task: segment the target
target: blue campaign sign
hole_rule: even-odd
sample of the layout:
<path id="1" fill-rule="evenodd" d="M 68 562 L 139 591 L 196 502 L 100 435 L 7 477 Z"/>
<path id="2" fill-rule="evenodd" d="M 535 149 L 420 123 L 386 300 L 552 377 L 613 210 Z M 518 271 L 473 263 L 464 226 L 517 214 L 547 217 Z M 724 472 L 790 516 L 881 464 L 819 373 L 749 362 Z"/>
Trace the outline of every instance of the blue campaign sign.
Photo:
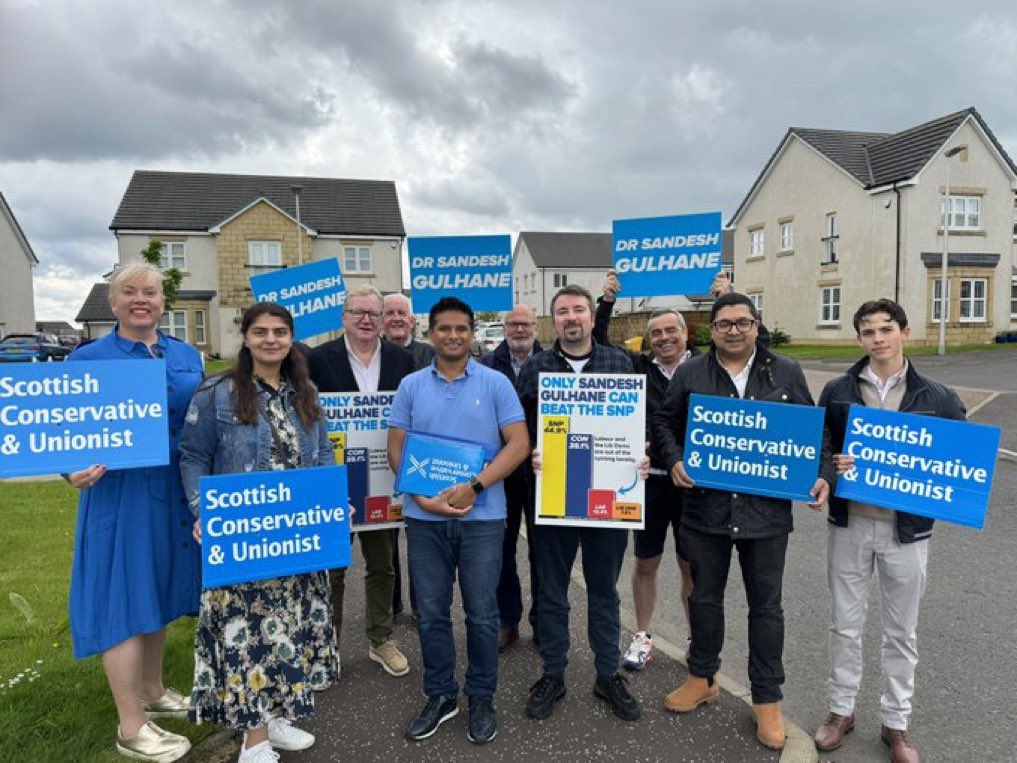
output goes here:
<path id="1" fill-rule="evenodd" d="M 165 360 L 72 361 L 45 364 L 15 363 L 0 366 L 0 477 L 74 472 L 98 463 L 116 469 L 169 464 L 166 375 Z"/>
<path id="2" fill-rule="evenodd" d="M 414 311 L 425 314 L 442 296 L 457 296 L 477 311 L 494 311 L 511 310 L 513 305 L 512 288 L 512 261 L 510 235 L 491 235 L 487 236 L 413 237 L 408 239 L 408 244 Z"/>
<path id="3" fill-rule="evenodd" d="M 784 499 L 812 502 L 810 491 L 817 480 L 822 447 L 824 411 L 817 407 L 695 394 L 690 397 L 685 441 L 684 467 L 697 486 Z"/>
<path id="4" fill-rule="evenodd" d="M 851 405 L 842 452 L 854 456 L 855 468 L 838 478 L 835 494 L 839 497 L 982 529 L 985 521 L 1001 433 L 998 427 Z"/>
<path id="5" fill-rule="evenodd" d="M 202 477 L 200 481 L 200 502 L 202 541 L 202 584 L 205 589 L 244 582 L 249 582 L 348 566 L 351 560 L 346 468 L 342 465 L 278 471 L 260 471 Z"/>
<path id="6" fill-rule="evenodd" d="M 714 278 L 721 269 L 722 235 L 722 220 L 720 212 L 675 216 L 619 220 L 613 222 L 613 264 L 625 297 L 642 297 L 699 294 L 707 292 Z"/>
<path id="7" fill-rule="evenodd" d="M 482 444 L 462 439 L 407 431 L 399 471 L 396 477 L 395 489 L 400 493 L 432 497 L 449 487 L 469 481 L 483 469 L 486 462 L 493 459 L 496 450 Z M 483 505 L 486 494 L 482 492 L 476 499 L 475 506 Z"/>
<path id="8" fill-rule="evenodd" d="M 333 258 L 253 276 L 250 278 L 251 288 L 256 302 L 268 301 L 276 302 L 287 308 L 294 318 L 294 339 L 299 340 L 342 328 L 342 314 L 346 291 L 338 260 Z"/>

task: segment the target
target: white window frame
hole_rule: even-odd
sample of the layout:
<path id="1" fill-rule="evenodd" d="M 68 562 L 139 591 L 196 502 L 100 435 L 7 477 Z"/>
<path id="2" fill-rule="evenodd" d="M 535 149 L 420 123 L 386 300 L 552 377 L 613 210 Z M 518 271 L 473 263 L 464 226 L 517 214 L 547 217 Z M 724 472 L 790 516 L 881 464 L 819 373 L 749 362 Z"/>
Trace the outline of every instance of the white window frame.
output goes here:
<path id="1" fill-rule="evenodd" d="M 959 323 L 986 323 L 987 317 L 988 278 L 961 278 L 960 282 Z M 981 296 L 977 295 L 979 285 L 981 289 Z"/>
<path id="2" fill-rule="evenodd" d="M 931 313 L 933 323 L 937 323 L 940 321 L 939 308 L 941 300 L 940 295 L 942 284 L 942 278 L 936 278 L 933 282 L 932 305 Z M 952 286 L 950 281 L 947 281 L 947 293 L 946 322 L 950 322 L 950 298 L 952 294 Z"/>
<path id="3" fill-rule="evenodd" d="M 944 216 L 950 231 L 976 231 L 981 230 L 981 197 L 969 195 L 951 195 L 948 197 L 949 203 L 949 214 L 945 212 L 947 200 L 941 200 L 941 226 Z"/>
<path id="4" fill-rule="evenodd" d="M 172 309 L 164 312 L 160 319 L 159 326 L 163 333 L 172 336 L 185 342 L 188 342 L 187 314 L 187 310 L 177 309 Z"/>
<path id="5" fill-rule="evenodd" d="M 839 262 L 839 255 L 838 251 L 839 235 L 837 232 L 837 212 L 826 213 L 826 235 L 821 239 L 824 243 L 824 259 L 822 264 L 835 264 Z"/>
<path id="6" fill-rule="evenodd" d="M 269 272 L 283 267 L 281 241 L 275 240 L 249 240 L 248 245 L 248 265 L 254 275 Z"/>
<path id="7" fill-rule="evenodd" d="M 765 256 L 765 229 L 761 227 L 749 231 L 749 258 L 761 257 Z"/>
<path id="8" fill-rule="evenodd" d="M 186 249 L 185 242 L 179 241 L 171 241 L 169 242 L 161 242 L 160 261 L 160 267 L 164 270 L 172 268 L 182 271 L 186 271 Z"/>
<path id="9" fill-rule="evenodd" d="M 1010 315 L 1011 319 L 1017 319 L 1017 275 L 1011 277 L 1010 311 Z"/>
<path id="10" fill-rule="evenodd" d="M 764 296 L 762 292 L 757 292 L 753 293 L 749 293 L 747 296 L 754 306 L 758 315 L 760 320 L 762 320 L 763 312 Z"/>
<path id="11" fill-rule="evenodd" d="M 840 285 L 820 287 L 820 312 L 819 321 L 821 325 L 835 325 L 840 323 L 841 303 L 841 289 Z"/>
<path id="12" fill-rule="evenodd" d="M 355 274 L 359 275 L 370 274 L 373 272 L 372 251 L 370 246 L 346 245 L 343 248 L 343 272 L 347 274 Z"/>
<path id="13" fill-rule="evenodd" d="M 196 345 L 207 345 L 206 320 L 206 311 L 203 309 L 196 309 L 194 312 L 194 332 Z"/>
<path id="14" fill-rule="evenodd" d="M 794 230 L 793 221 L 779 223 L 779 230 L 780 252 L 792 251 L 794 247 Z"/>
<path id="15" fill-rule="evenodd" d="M 554 288 L 562 288 L 568 284 L 568 279 L 567 274 L 563 273 L 554 273 Z"/>

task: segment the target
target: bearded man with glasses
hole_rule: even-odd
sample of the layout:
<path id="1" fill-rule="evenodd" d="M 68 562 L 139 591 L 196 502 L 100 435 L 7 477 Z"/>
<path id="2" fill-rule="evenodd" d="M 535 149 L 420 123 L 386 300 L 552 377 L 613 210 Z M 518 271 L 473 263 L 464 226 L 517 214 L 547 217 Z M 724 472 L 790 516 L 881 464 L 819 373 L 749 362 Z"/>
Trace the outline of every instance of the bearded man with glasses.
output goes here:
<path id="1" fill-rule="evenodd" d="M 661 454 L 675 484 L 686 490 L 679 538 L 692 570 L 693 588 L 689 603 L 691 639 L 687 681 L 664 699 L 667 710 L 682 713 L 719 701 L 719 690 L 714 681 L 724 637 L 724 595 L 733 549 L 737 550 L 748 606 L 749 663 L 748 668 L 759 742 L 771 749 L 782 749 L 785 742 L 784 722 L 779 705 L 784 677 L 783 662 L 784 618 L 782 608 L 782 582 L 788 538 L 793 528 L 791 501 L 696 487 L 684 469 L 683 454 L 689 396 L 694 393 L 814 406 L 803 372 L 796 362 L 774 353 L 758 341 L 759 315 L 748 296 L 731 292 L 718 298 L 711 309 L 711 350 L 678 366 L 664 399 L 652 420 L 654 446 Z M 827 499 L 834 476 L 828 435 L 824 433 L 820 475 L 813 487 L 811 508 L 820 509 Z"/>

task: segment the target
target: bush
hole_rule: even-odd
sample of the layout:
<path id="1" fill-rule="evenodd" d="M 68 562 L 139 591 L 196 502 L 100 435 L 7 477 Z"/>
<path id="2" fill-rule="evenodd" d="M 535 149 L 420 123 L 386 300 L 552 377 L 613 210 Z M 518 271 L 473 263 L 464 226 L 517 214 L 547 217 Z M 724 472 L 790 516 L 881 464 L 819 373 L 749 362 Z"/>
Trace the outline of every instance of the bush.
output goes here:
<path id="1" fill-rule="evenodd" d="M 709 345 L 712 341 L 710 328 L 708 324 L 703 323 L 701 324 L 693 324 L 691 328 L 691 335 L 693 343 L 698 346 Z"/>
<path id="2" fill-rule="evenodd" d="M 770 346 L 775 348 L 790 344 L 791 340 L 791 336 L 776 326 L 770 331 Z"/>

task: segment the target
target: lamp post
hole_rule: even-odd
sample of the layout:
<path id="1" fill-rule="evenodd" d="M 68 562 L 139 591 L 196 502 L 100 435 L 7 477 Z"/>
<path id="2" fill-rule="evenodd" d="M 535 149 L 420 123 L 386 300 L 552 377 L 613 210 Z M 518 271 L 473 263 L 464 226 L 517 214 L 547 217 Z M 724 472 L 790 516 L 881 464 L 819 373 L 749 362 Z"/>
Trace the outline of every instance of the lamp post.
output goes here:
<path id="1" fill-rule="evenodd" d="M 298 256 L 298 265 L 303 265 L 301 226 L 300 203 L 300 196 L 302 189 L 301 185 L 295 184 L 290 186 L 295 198 L 296 226 L 297 234 Z"/>
<path id="2" fill-rule="evenodd" d="M 946 316 L 949 305 L 947 272 L 948 266 L 948 248 L 950 216 L 950 159 L 967 149 L 967 144 L 954 147 L 945 152 L 944 157 L 946 161 L 946 180 L 944 188 L 944 197 L 942 222 L 943 228 L 943 247 L 941 261 L 940 306 L 938 348 L 938 355 L 942 356 L 946 355 Z"/>

